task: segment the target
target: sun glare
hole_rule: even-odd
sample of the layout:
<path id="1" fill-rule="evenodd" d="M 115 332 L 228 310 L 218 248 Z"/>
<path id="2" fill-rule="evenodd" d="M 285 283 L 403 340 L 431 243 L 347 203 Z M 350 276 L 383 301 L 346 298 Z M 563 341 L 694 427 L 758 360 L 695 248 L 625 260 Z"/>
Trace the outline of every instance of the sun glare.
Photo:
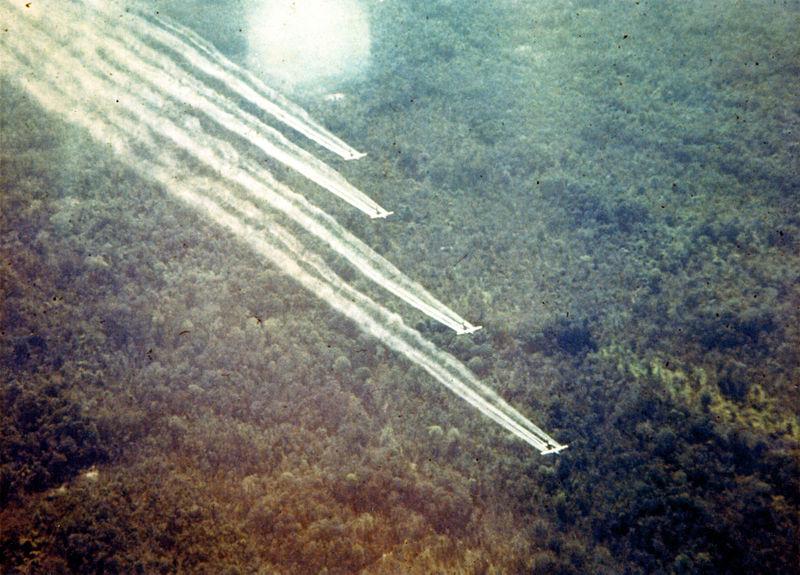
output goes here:
<path id="1" fill-rule="evenodd" d="M 329 85 L 358 72 L 368 63 L 370 51 L 370 33 L 367 15 L 356 0 L 263 0 L 251 10 L 248 19 L 248 59 L 250 67 L 265 77 L 277 79 L 292 86 L 321 83 Z"/>

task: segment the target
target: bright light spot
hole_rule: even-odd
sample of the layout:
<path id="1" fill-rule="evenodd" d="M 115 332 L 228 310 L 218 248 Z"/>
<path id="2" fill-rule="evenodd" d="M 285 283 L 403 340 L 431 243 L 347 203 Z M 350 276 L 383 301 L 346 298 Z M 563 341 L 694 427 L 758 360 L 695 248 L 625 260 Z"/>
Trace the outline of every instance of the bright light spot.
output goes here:
<path id="1" fill-rule="evenodd" d="M 89 470 L 85 471 L 82 475 L 85 479 L 93 481 L 97 480 L 99 476 L 99 472 L 96 467 L 92 466 Z"/>
<path id="2" fill-rule="evenodd" d="M 264 77 L 277 79 L 291 85 L 332 84 L 361 70 L 368 63 L 370 51 L 370 36 L 368 19 L 357 0 L 261 0 L 251 11 L 248 17 L 248 66 Z"/>

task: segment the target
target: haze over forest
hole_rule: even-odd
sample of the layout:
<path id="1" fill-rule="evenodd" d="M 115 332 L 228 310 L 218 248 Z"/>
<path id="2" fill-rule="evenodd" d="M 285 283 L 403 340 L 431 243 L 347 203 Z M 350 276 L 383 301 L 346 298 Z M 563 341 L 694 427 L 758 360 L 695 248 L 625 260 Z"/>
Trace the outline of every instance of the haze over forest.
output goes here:
<path id="1" fill-rule="evenodd" d="M 333 39 L 314 28 L 310 44 L 280 36 L 287 55 L 258 37 L 270 2 L 184 0 L 138 4 L 143 23 L 125 35 L 134 15 L 118 3 L 119 30 L 97 15 L 58 28 L 52 11 L 16 20 L 17 0 L 0 0 L 6 25 L 0 50 L 0 379 L 0 573 L 709 573 L 796 573 L 800 536 L 800 175 L 798 163 L 800 119 L 800 7 L 794 2 L 493 2 L 341 1 L 327 21 L 350 22 L 359 35 Z M 258 83 L 243 73 L 217 77 L 181 52 L 192 36 L 154 40 L 144 29 L 169 30 L 169 21 L 188 27 L 231 59 L 302 106 L 258 107 L 229 78 Z M 553 441 L 570 447 L 556 456 L 540 455 Z M 92 0 L 67 3 L 91 15 Z M 293 75 L 304 53 L 315 62 Z"/>

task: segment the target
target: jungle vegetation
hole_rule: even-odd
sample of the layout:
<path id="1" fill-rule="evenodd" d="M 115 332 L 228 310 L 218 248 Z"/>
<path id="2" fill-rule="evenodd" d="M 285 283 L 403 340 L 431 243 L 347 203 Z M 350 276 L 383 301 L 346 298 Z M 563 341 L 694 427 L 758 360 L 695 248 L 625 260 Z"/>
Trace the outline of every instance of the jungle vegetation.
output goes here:
<path id="1" fill-rule="evenodd" d="M 471 337 L 458 337 L 398 304 L 395 310 L 571 448 L 557 458 L 540 457 L 493 425 L 247 251 L 120 164 L 87 134 L 42 111 L 14 84 L 0 80 L 0 565 L 2 573 L 273 573 L 796 574 L 800 536 L 800 172 L 798 166 L 800 123 L 800 11 L 795 3 L 621 2 L 427 2 L 412 0 L 371 5 L 374 37 L 371 72 L 337 88 L 348 97 L 332 103 L 311 92 L 294 95 L 318 118 L 369 157 L 336 167 L 396 214 L 385 222 L 370 221 L 298 179 L 291 182 L 412 277 L 486 328 Z M 244 52 L 234 9 L 209 19 L 206 2 L 192 1 L 170 10 L 236 58 Z"/>

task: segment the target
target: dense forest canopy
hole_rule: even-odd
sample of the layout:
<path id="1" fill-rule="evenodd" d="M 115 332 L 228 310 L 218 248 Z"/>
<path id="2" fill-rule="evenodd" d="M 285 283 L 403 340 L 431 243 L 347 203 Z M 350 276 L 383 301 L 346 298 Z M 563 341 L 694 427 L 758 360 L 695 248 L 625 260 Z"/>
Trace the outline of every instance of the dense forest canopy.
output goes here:
<path id="1" fill-rule="evenodd" d="M 396 214 L 376 223 L 288 171 L 278 174 L 432 292 L 485 327 L 473 336 L 456 336 L 407 306 L 392 302 L 342 263 L 341 274 L 397 312 L 570 448 L 556 458 L 542 457 L 481 417 L 430 378 L 254 256 L 246 247 L 167 196 L 159 186 L 129 169 L 86 132 L 41 109 L 12 78 L 0 77 L 0 571 L 11 573 L 632 573 L 795 573 L 800 549 L 800 239 L 798 145 L 800 129 L 800 8 L 793 2 L 712 3 L 708 2 L 386 2 L 363 2 L 372 30 L 370 67 L 358 75 L 296 89 L 291 95 L 333 131 L 369 155 L 356 163 L 325 159 Z M 247 5 L 236 0 L 159 3 L 159 12 L 191 26 L 236 61 L 247 62 Z"/>

